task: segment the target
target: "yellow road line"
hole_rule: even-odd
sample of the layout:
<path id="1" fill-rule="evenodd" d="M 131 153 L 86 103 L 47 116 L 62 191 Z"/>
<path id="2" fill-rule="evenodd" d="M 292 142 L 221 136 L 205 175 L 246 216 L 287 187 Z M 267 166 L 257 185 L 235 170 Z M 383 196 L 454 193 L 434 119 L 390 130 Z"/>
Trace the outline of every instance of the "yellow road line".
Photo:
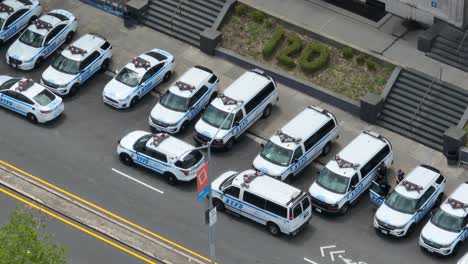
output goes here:
<path id="1" fill-rule="evenodd" d="M 171 245 L 203 260 L 210 263 L 210 259 L 187 248 L 160 235 L 153 232 L 132 222 L 109 211 L 101 207 L 82 198 L 60 188 L 44 180 L 22 170 L 0 159 L 0 163 L 14 170 L 48 186 L 69 196 L 94 208 L 125 223 L 157 238 L 162 241 Z"/>
<path id="2" fill-rule="evenodd" d="M 27 205 L 59 220 L 75 228 L 96 238 L 121 250 L 139 259 L 151 264 L 155 264 L 157 263 L 136 253 L 112 241 L 107 239 L 76 224 L 54 213 L 47 210 L 16 195 L 0 187 L 0 192 L 1 192 Z"/>

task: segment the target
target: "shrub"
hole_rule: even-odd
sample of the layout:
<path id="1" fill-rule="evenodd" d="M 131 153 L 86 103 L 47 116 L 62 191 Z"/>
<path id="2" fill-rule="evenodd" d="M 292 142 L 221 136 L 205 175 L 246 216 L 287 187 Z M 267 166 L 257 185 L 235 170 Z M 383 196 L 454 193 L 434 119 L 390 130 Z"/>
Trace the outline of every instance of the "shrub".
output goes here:
<path id="1" fill-rule="evenodd" d="M 264 23 L 267 28 L 272 28 L 274 23 L 272 19 L 270 18 L 266 18 L 268 19 L 265 19 Z"/>
<path id="2" fill-rule="evenodd" d="M 344 58 L 349 60 L 350 59 L 354 56 L 354 50 L 350 47 L 344 47 L 342 50 L 342 54 Z"/>
<path id="3" fill-rule="evenodd" d="M 275 31 L 270 39 L 265 42 L 262 52 L 265 57 L 268 57 L 272 55 L 283 38 L 284 36 L 284 28 L 280 26 L 276 27 Z"/>
<path id="4" fill-rule="evenodd" d="M 356 58 L 356 63 L 359 65 L 363 65 L 366 59 L 365 55 L 363 54 L 359 54 Z"/>
<path id="5" fill-rule="evenodd" d="M 373 58 L 368 58 L 366 61 L 367 68 L 372 71 L 376 70 L 376 63 Z"/>
<path id="6" fill-rule="evenodd" d="M 258 23 L 262 23 L 266 18 L 266 17 L 265 13 L 259 10 L 256 10 L 251 13 L 251 15 L 253 20 Z"/>
<path id="7" fill-rule="evenodd" d="M 296 64 L 294 58 L 292 57 L 300 52 L 303 46 L 303 42 L 301 38 L 296 34 L 292 34 L 287 37 L 288 46 L 283 49 L 278 53 L 277 58 L 280 63 L 281 64 L 285 66 L 292 67 L 296 66 Z"/>
<path id="8" fill-rule="evenodd" d="M 234 9 L 236 10 L 234 10 L 236 15 L 240 16 L 244 16 L 247 12 L 247 6 L 243 5 L 245 4 L 240 3 L 236 4 L 236 5 Z"/>
<path id="9" fill-rule="evenodd" d="M 316 42 L 310 42 L 305 48 L 302 52 L 299 61 L 300 66 L 302 70 L 308 73 L 313 73 L 326 67 L 329 61 L 330 56 L 330 52 L 328 48 Z"/>

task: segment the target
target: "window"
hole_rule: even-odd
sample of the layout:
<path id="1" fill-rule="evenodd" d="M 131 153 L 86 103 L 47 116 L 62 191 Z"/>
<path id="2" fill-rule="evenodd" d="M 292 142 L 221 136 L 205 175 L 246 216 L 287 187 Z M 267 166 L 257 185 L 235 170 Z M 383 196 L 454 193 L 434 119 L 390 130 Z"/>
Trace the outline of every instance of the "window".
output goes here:
<path id="1" fill-rule="evenodd" d="M 285 207 L 281 206 L 269 201 L 266 201 L 265 210 L 269 211 L 271 213 L 284 218 L 287 218 L 287 210 Z"/>
<path id="2" fill-rule="evenodd" d="M 26 9 L 22 9 L 20 10 L 19 10 L 10 16 L 6 21 L 4 25 L 4 29 L 6 29 L 14 22 L 20 17 L 27 11 Z"/>
<path id="3" fill-rule="evenodd" d="M 384 157 L 387 157 L 390 152 L 390 148 L 387 144 L 383 149 L 379 151 L 375 157 L 377 164 L 378 164 L 386 158 Z"/>
<path id="4" fill-rule="evenodd" d="M 84 70 L 85 69 L 96 60 L 99 56 L 100 55 L 98 51 L 95 51 L 85 59 L 82 62 L 80 66 L 80 70 Z"/>
<path id="5" fill-rule="evenodd" d="M 373 167 L 372 168 L 372 163 L 373 162 L 369 161 L 361 168 L 360 173 L 361 171 L 361 177 L 363 177 L 367 176 L 372 169 Z"/>
<path id="6" fill-rule="evenodd" d="M 315 134 L 311 135 L 304 143 L 304 147 L 306 152 L 312 148 L 312 147 L 316 145 L 320 138 L 318 136 L 316 132 Z"/>
<path id="7" fill-rule="evenodd" d="M 151 71 L 152 71 L 152 75 L 156 74 L 157 72 L 161 70 L 164 65 L 164 63 L 161 63 L 155 66 L 154 67 Z"/>
<path id="8" fill-rule="evenodd" d="M 151 52 L 147 52 L 146 55 L 151 57 L 159 61 L 162 61 L 167 59 L 168 58 L 164 55 L 160 53 L 153 51 L 149 51 Z"/>
<path id="9" fill-rule="evenodd" d="M 218 79 L 218 77 L 217 76 L 213 74 L 211 78 L 210 78 L 208 82 L 211 84 L 214 84 Z"/>
<path id="10" fill-rule="evenodd" d="M 247 191 L 244 191 L 243 200 L 248 203 L 261 209 L 264 209 L 265 207 L 266 200 L 265 199 L 251 193 Z"/>
<path id="11" fill-rule="evenodd" d="M 267 86 L 262 89 L 254 98 L 253 101 L 257 102 L 254 104 L 258 105 L 261 104 L 263 100 L 269 96 L 274 90 L 274 86 L 272 82 L 270 82 Z"/>
<path id="12" fill-rule="evenodd" d="M 375 155 L 374 155 L 372 159 L 366 163 L 366 164 L 361 170 L 361 176 L 364 177 L 371 171 L 380 164 L 384 159 L 390 152 L 390 147 L 387 145 L 382 149 Z"/>
<path id="13" fill-rule="evenodd" d="M 300 203 L 296 205 L 293 209 L 293 216 L 296 217 L 300 216 L 302 213 L 302 207 Z"/>
<path id="14" fill-rule="evenodd" d="M 0 87 L 0 91 L 3 90 L 5 90 L 11 88 L 11 86 L 12 86 L 17 83 L 20 79 L 15 78 L 11 78 L 13 79 L 10 79 L 4 82 Z"/>
<path id="15" fill-rule="evenodd" d="M 334 129 L 335 125 L 335 124 L 333 120 L 329 120 L 325 125 L 316 132 L 318 138 L 321 139 L 325 137 L 328 133 Z"/>
<path id="16" fill-rule="evenodd" d="M 15 99 L 17 98 L 17 93 L 11 90 L 6 90 L 8 91 L 4 91 L 3 94 L 6 96 L 8 96 Z"/>
<path id="17" fill-rule="evenodd" d="M 179 159 L 174 165 L 180 168 L 185 169 L 189 169 L 196 165 L 199 161 L 200 162 L 203 157 L 203 154 L 198 150 L 194 150 L 192 151 L 183 157 L 183 159 Z"/>
<path id="18" fill-rule="evenodd" d="M 27 104 L 32 105 L 34 104 L 31 100 L 22 94 L 18 94 L 17 97 L 18 100 Z"/>
<path id="19" fill-rule="evenodd" d="M 190 106 L 192 107 L 196 105 L 196 104 L 200 99 L 208 90 L 209 89 L 205 86 L 202 86 L 192 97 L 190 100 Z"/>
<path id="20" fill-rule="evenodd" d="M 235 120 L 234 121 L 239 123 L 243 120 L 244 116 L 242 110 L 239 110 L 236 114 L 235 116 Z"/>
<path id="21" fill-rule="evenodd" d="M 152 77 L 162 68 L 164 64 L 162 63 L 159 64 L 151 68 L 146 72 L 141 81 L 142 84 Z"/>
<path id="22" fill-rule="evenodd" d="M 358 183 L 359 185 L 359 177 L 356 173 L 352 178 L 350 183 L 350 187 L 357 186 Z"/>
<path id="23" fill-rule="evenodd" d="M 439 175 L 438 179 L 436 181 L 437 184 L 441 184 L 445 179 L 443 175 Z"/>
<path id="24" fill-rule="evenodd" d="M 166 155 L 163 154 L 152 149 L 150 149 L 145 146 L 142 151 L 142 153 L 155 159 L 165 163 L 167 162 L 167 158 Z"/>
<path id="25" fill-rule="evenodd" d="M 304 210 L 305 210 L 310 207 L 310 201 L 308 197 L 307 197 L 303 200 L 302 201 L 302 206 Z"/>
<path id="26" fill-rule="evenodd" d="M 106 41 L 100 48 L 103 50 L 107 50 L 110 46 L 110 43 Z"/>
<path id="27" fill-rule="evenodd" d="M 298 160 L 302 157 L 303 153 L 302 148 L 300 145 L 295 151 L 293 157 L 293 161 L 297 161 Z"/>
<path id="28" fill-rule="evenodd" d="M 246 103 L 244 109 L 245 107 L 245 111 L 247 115 L 248 114 L 256 107 L 255 101 L 254 103 L 254 100 L 250 100 L 250 101 Z"/>
<path id="29" fill-rule="evenodd" d="M 224 190 L 224 194 L 229 195 L 235 198 L 239 198 L 240 190 L 239 188 L 234 186 L 232 186 L 228 187 L 228 188 Z"/>
<path id="30" fill-rule="evenodd" d="M 60 31 L 66 26 L 64 25 L 58 25 L 49 32 L 46 37 L 45 42 L 47 46 L 53 38 L 57 36 Z"/>
<path id="31" fill-rule="evenodd" d="M 432 186 L 419 198 L 417 206 L 418 209 L 422 207 L 424 204 L 435 191 L 435 188 Z"/>

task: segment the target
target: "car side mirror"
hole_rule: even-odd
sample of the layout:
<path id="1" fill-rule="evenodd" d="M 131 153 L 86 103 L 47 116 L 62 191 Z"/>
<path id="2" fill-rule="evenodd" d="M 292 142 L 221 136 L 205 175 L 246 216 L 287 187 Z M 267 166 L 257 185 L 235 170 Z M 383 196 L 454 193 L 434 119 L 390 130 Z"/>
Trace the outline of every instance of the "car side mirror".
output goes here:
<path id="1" fill-rule="evenodd" d="M 266 144 L 262 143 L 260 144 L 261 148 L 264 148 L 266 146 L 264 145 Z"/>
<path id="2" fill-rule="evenodd" d="M 298 158 L 294 158 L 293 161 L 293 163 L 296 163 L 300 160 Z"/>
<path id="3" fill-rule="evenodd" d="M 239 126 L 240 122 L 239 121 L 235 121 L 234 124 L 234 126 Z"/>
<path id="4" fill-rule="evenodd" d="M 350 190 L 353 190 L 357 187 L 354 185 L 352 186 L 350 186 Z"/>

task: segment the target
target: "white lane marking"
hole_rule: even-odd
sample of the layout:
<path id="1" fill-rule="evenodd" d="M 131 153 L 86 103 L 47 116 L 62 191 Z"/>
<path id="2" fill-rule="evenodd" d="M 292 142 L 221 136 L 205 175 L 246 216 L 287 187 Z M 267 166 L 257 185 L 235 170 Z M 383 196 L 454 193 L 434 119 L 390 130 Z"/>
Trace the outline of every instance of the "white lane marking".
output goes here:
<path id="1" fill-rule="evenodd" d="M 340 250 L 342 251 L 331 251 L 330 254 L 331 259 L 334 263 L 335 260 L 334 255 L 337 254 L 345 253 L 345 250 Z M 340 254 L 339 256 L 341 256 Z"/>
<path id="2" fill-rule="evenodd" d="M 319 264 L 309 259 L 304 257 L 304 261 L 305 261 L 312 264 Z"/>
<path id="3" fill-rule="evenodd" d="M 335 245 L 329 245 L 331 246 L 326 246 L 320 247 L 320 249 L 322 257 L 325 257 L 324 249 L 334 248 L 337 246 Z"/>
<path id="4" fill-rule="evenodd" d="M 253 134 L 249 132 L 246 133 L 246 134 L 248 138 L 252 139 L 255 142 L 259 144 L 264 144 L 268 141 L 264 139 Z"/>
<path id="5" fill-rule="evenodd" d="M 147 184 L 132 177 L 128 175 L 113 168 L 112 167 L 112 171 L 113 171 L 121 175 L 121 176 L 125 177 L 142 185 L 154 191 L 158 192 L 162 194 L 164 194 L 164 192 Z"/>

